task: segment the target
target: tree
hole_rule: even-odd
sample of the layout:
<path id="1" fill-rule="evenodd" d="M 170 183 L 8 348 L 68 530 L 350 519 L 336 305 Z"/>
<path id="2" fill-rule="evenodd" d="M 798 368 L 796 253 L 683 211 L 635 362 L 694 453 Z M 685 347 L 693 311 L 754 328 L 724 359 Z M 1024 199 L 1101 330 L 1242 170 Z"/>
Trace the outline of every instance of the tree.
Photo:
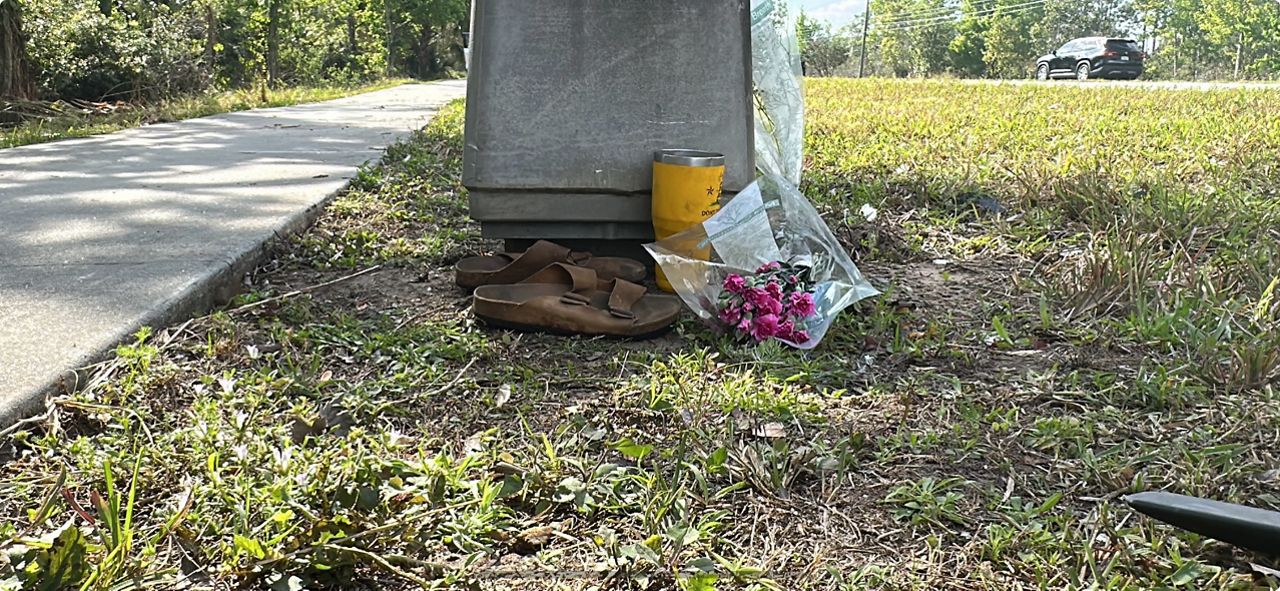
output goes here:
<path id="1" fill-rule="evenodd" d="M 0 0 L 1 31 L 0 75 L 10 87 L 17 73 L 25 74 L 24 93 L 51 98 L 150 100 L 216 88 L 246 88 L 268 81 L 273 85 L 358 83 L 386 75 L 388 60 L 394 60 L 394 74 L 433 78 L 449 68 L 462 68 L 461 31 L 467 16 L 468 0 Z M 13 57 L 17 39 L 26 39 L 27 67 L 19 69 Z M 17 21 L 17 1 L 22 1 L 21 23 Z"/>
<path id="2" fill-rule="evenodd" d="M 954 7 L 945 0 L 873 0 L 872 13 L 879 15 L 872 20 L 874 36 L 883 61 L 896 76 L 917 76 L 941 73 L 949 68 L 951 62 L 948 54 L 951 41 L 955 36 Z"/>
<path id="3" fill-rule="evenodd" d="M 961 17 L 955 28 L 955 36 L 950 42 L 948 48 L 952 70 L 958 74 L 971 77 L 980 77 L 986 74 L 986 64 L 983 60 L 986 45 L 985 38 L 988 27 L 987 20 L 977 8 L 981 7 L 973 0 L 964 0 L 961 5 Z"/>
<path id="4" fill-rule="evenodd" d="M 279 51 L 280 5 L 283 0 L 267 0 L 268 4 L 267 49 L 267 60 L 268 82 L 272 85 L 278 84 L 279 78 Z"/>
<path id="5" fill-rule="evenodd" d="M 898 78 L 913 75 L 911 48 L 912 35 L 903 23 L 913 21 L 915 0 L 871 0 L 871 11 L 874 16 L 872 20 L 871 36 L 879 54 L 881 67 Z"/>
<path id="6" fill-rule="evenodd" d="M 1149 65 L 1155 65 L 1157 74 L 1167 59 L 1168 76 L 1176 78 L 1198 78 L 1209 64 L 1201 57 L 1213 55 L 1213 46 L 1202 27 L 1203 2 L 1199 0 L 1171 0 L 1168 14 L 1161 22 L 1162 37 L 1168 41 L 1161 46 L 1152 47 L 1153 59 L 1149 61 Z"/>
<path id="7" fill-rule="evenodd" d="M 420 77 L 432 76 L 443 70 L 444 62 L 456 63 L 461 59 L 459 46 L 461 41 L 460 31 L 468 15 L 468 0 L 384 0 L 386 8 L 389 46 L 388 69 L 405 72 Z M 446 52 L 450 54 L 446 60 L 442 55 Z"/>
<path id="8" fill-rule="evenodd" d="M 797 23 L 798 39 L 806 75 L 819 76 L 829 76 L 834 74 L 837 69 L 848 61 L 853 52 L 853 41 L 845 35 L 831 31 L 829 24 L 810 18 L 802 13 Z"/>
<path id="9" fill-rule="evenodd" d="M 1211 41 L 1219 46 L 1219 51 L 1233 58 L 1233 76 L 1239 78 L 1243 72 L 1260 72 L 1277 59 L 1280 43 L 1280 3 L 1266 0 L 1204 0 L 1204 10 L 1202 14 L 1202 26 Z"/>
<path id="10" fill-rule="evenodd" d="M 1009 78 L 1031 76 L 1035 58 L 1079 37 L 1105 36 L 1139 39 L 1148 55 L 1147 78 L 1280 78 L 1280 0 L 1036 0 L 871 0 L 870 44 L 871 68 L 876 74 L 902 77 L 932 75 L 945 71 L 963 76 Z M 798 30 L 804 43 L 815 43 L 824 32 L 819 22 L 803 17 Z"/>
<path id="11" fill-rule="evenodd" d="M 9 97 L 25 99 L 35 98 L 35 84 L 27 54 L 26 39 L 23 29 L 22 9 L 17 0 L 0 0 L 0 97 Z"/>
<path id="12" fill-rule="evenodd" d="M 956 35 L 956 26 L 954 21 L 947 17 L 940 20 L 925 20 L 915 25 L 906 25 L 908 37 L 912 71 L 914 75 L 936 75 L 948 70 L 950 65 L 949 46 L 951 41 Z M 946 0 L 917 0 L 913 7 L 918 13 L 952 15 L 952 8 Z"/>
<path id="13" fill-rule="evenodd" d="M 1149 48 L 1153 53 L 1156 48 L 1156 42 L 1159 38 L 1160 32 L 1174 11 L 1174 3 L 1167 0 L 1133 0 L 1133 8 L 1136 12 L 1138 21 L 1141 23 L 1143 32 L 1142 41 L 1144 48 Z"/>
<path id="14" fill-rule="evenodd" d="M 1031 36 L 1040 46 L 1056 48 L 1072 39 L 1090 36 L 1128 36 L 1132 25 L 1138 21 L 1131 0 L 1050 0 L 1043 5 L 1039 19 L 1031 29 Z"/>
<path id="15" fill-rule="evenodd" d="M 822 33 L 824 27 L 822 22 L 809 16 L 802 10 L 799 15 L 797 21 L 797 38 L 799 49 L 803 55 L 811 40 L 814 39 Z"/>
<path id="16" fill-rule="evenodd" d="M 1016 6 L 1017 0 L 999 0 L 995 10 L 988 18 L 988 27 L 984 38 L 985 44 L 983 60 L 987 67 L 988 75 L 1000 78 L 1021 78 L 1029 75 L 1035 58 L 1048 49 L 1057 49 L 1044 42 L 1034 42 L 1031 37 L 1031 28 L 1043 19 L 1043 13 L 1039 10 L 1026 10 L 1006 7 L 1011 5 Z"/>

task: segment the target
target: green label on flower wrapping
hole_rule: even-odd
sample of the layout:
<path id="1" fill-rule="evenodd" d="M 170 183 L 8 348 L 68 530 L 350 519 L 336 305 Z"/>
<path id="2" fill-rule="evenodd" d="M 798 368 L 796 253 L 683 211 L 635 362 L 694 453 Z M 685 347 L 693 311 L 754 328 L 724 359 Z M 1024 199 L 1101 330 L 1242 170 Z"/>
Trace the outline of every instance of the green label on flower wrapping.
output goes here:
<path id="1" fill-rule="evenodd" d="M 755 26 L 762 22 L 766 18 L 774 11 L 774 4 L 772 0 L 763 0 L 752 10 L 751 19 L 751 26 Z"/>

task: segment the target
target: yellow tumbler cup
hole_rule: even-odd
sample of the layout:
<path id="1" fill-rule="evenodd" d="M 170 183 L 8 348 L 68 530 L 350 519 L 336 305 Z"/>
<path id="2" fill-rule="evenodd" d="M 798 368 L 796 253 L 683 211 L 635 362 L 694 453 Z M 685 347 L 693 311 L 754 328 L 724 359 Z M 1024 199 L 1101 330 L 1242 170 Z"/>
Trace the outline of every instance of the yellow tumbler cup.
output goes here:
<path id="1" fill-rule="evenodd" d="M 725 170 L 725 156 L 719 153 L 684 149 L 666 149 L 655 152 L 652 179 L 652 218 L 656 239 L 660 240 L 683 231 L 708 219 L 720 209 L 720 200 Z M 672 287 L 660 268 L 656 272 L 657 285 L 665 291 L 674 292 Z M 711 249 L 709 245 L 698 254 L 698 258 L 705 260 L 710 258 Z"/>

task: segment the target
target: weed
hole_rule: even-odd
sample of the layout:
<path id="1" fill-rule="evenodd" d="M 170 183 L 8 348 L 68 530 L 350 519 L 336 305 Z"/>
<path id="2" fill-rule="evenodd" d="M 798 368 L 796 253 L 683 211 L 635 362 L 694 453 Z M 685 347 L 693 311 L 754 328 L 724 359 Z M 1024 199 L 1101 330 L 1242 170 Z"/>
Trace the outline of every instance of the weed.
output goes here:
<path id="1" fill-rule="evenodd" d="M 883 502 L 896 506 L 893 510 L 895 516 L 915 524 L 931 524 L 942 527 L 948 522 L 960 525 L 967 525 L 970 521 L 965 515 L 961 503 L 964 497 L 959 490 L 967 484 L 964 480 L 952 477 L 940 479 L 925 477 L 919 480 L 895 487 L 886 496 Z"/>

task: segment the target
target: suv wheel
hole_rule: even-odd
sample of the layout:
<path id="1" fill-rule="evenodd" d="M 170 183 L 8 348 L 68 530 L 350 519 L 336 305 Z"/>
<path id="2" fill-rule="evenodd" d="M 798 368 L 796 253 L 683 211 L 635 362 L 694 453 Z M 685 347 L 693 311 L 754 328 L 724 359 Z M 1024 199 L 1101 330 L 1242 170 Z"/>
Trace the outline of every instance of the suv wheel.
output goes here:
<path id="1" fill-rule="evenodd" d="M 1083 61 L 1078 64 L 1076 70 L 1076 79 L 1080 81 L 1085 81 L 1090 78 L 1091 68 L 1089 61 Z"/>
<path id="2" fill-rule="evenodd" d="M 1036 79 L 1039 80 L 1044 81 L 1049 79 L 1048 72 L 1048 64 L 1041 63 L 1038 67 L 1036 73 Z"/>

